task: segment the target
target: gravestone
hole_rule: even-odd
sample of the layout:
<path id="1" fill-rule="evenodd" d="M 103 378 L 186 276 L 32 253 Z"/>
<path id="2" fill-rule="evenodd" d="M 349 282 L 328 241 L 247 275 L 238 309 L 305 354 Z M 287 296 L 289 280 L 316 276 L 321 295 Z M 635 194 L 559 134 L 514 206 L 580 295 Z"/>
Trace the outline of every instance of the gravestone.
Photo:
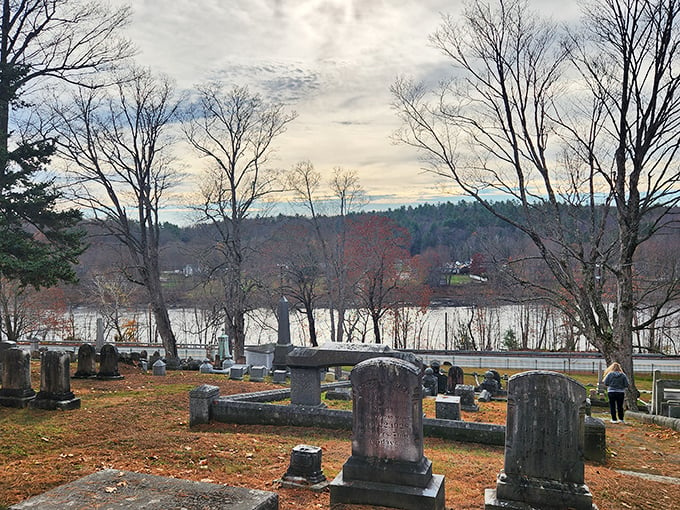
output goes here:
<path id="1" fill-rule="evenodd" d="M 275 383 L 280 384 L 284 384 L 286 383 L 287 371 L 285 370 L 275 370 L 274 369 L 272 382 Z"/>
<path id="2" fill-rule="evenodd" d="M 26 352 L 19 348 L 14 347 L 0 350 L 0 363 L 3 367 L 1 380 L 3 385 L 0 391 L 0 406 L 20 408 L 26 407 L 31 400 L 35 398 L 36 392 L 31 388 L 30 369 L 30 353 Z"/>
<path id="3" fill-rule="evenodd" d="M 50 410 L 71 410 L 80 408 L 81 402 L 79 398 L 76 398 L 70 388 L 70 358 L 69 354 L 63 351 L 44 351 L 41 356 L 41 387 L 34 400 L 30 400 L 29 407 Z"/>
<path id="4" fill-rule="evenodd" d="M 151 356 L 148 361 L 148 365 L 152 367 L 155 363 L 157 361 L 162 358 L 159 352 L 160 351 L 155 351 Z"/>
<path id="5" fill-rule="evenodd" d="M 96 351 L 95 347 L 88 343 L 84 343 L 79 347 L 77 357 L 78 362 L 77 369 L 73 377 L 78 379 L 95 377 L 97 375 L 96 362 Z"/>
<path id="6" fill-rule="evenodd" d="M 586 415 L 584 422 L 584 459 L 601 463 L 606 463 L 606 428 L 603 420 Z"/>
<path id="7" fill-rule="evenodd" d="M 430 396 L 436 396 L 438 392 L 438 378 L 434 374 L 432 368 L 429 367 L 425 369 L 422 383 L 423 387 L 423 397 Z"/>
<path id="8" fill-rule="evenodd" d="M 508 510 L 532 508 L 569 508 L 575 510 L 593 510 L 592 495 L 584 482 L 584 428 L 586 391 L 584 386 L 563 374 L 545 371 L 531 371 L 515 375 L 508 381 L 508 397 L 504 467 L 497 478 L 496 489 L 486 489 L 485 494 L 485 510 Z"/>
<path id="9" fill-rule="evenodd" d="M 268 370 L 266 366 L 253 366 L 250 370 L 250 376 L 249 380 L 253 382 L 260 382 L 264 381 L 265 376 L 268 374 Z"/>
<path id="10" fill-rule="evenodd" d="M 102 318 L 97 318 L 96 323 L 96 340 L 95 347 L 97 352 L 101 352 L 101 350 L 105 344 L 104 335 L 104 326 Z"/>
<path id="11" fill-rule="evenodd" d="M 241 364 L 235 364 L 230 367 L 229 371 L 229 375 L 230 379 L 239 380 L 243 379 L 247 372 L 247 365 Z"/>
<path id="12" fill-rule="evenodd" d="M 0 341 L 0 379 L 2 376 L 3 367 L 2 364 L 2 359 L 1 355 L 3 351 L 13 348 L 16 348 L 17 346 L 16 342 L 12 341 Z"/>
<path id="13" fill-rule="evenodd" d="M 166 363 L 161 359 L 159 359 L 153 364 L 152 369 L 152 375 L 157 376 L 165 376 L 166 374 Z"/>
<path id="14" fill-rule="evenodd" d="M 331 484 L 331 508 L 336 504 L 362 504 L 386 506 L 411 510 L 444 510 L 444 476 L 432 474 L 432 462 L 423 455 L 422 378 L 419 367 L 407 361 L 391 358 L 375 358 L 362 362 L 355 366 L 350 375 L 353 394 L 353 416 L 352 455 L 344 465 L 342 470 Z"/>
<path id="15" fill-rule="evenodd" d="M 208 361 L 210 360 L 205 359 L 201 365 L 200 364 L 199 371 L 201 373 L 208 374 L 213 372 L 213 365 Z"/>
<path id="16" fill-rule="evenodd" d="M 337 388 L 335 389 L 331 389 L 326 392 L 326 400 L 331 400 L 350 401 L 352 398 L 350 390 L 343 388 Z"/>
<path id="17" fill-rule="evenodd" d="M 289 311 L 289 304 L 286 298 L 282 296 L 278 304 L 277 314 L 278 324 L 278 337 L 274 352 L 273 365 L 274 370 L 288 370 L 286 361 L 287 355 L 291 352 L 294 347 L 291 342 Z"/>
<path id="18" fill-rule="evenodd" d="M 459 396 L 443 395 L 438 395 L 435 404 L 436 419 L 461 420 L 461 405 Z"/>
<path id="19" fill-rule="evenodd" d="M 454 390 L 454 394 L 460 397 L 461 409 L 464 411 L 475 412 L 479 411 L 479 406 L 475 404 L 475 400 L 474 387 L 471 385 L 457 385 Z"/>
<path id="20" fill-rule="evenodd" d="M 120 375 L 118 367 L 119 355 L 117 348 L 114 345 L 106 343 L 101 349 L 100 354 L 100 364 L 99 371 L 96 375 L 96 379 L 113 380 L 123 379 L 124 377 Z"/>
<path id="21" fill-rule="evenodd" d="M 319 368 L 312 369 L 293 367 L 290 368 L 291 390 L 291 405 L 316 406 L 321 406 L 320 396 L 321 392 L 320 388 L 321 380 L 320 372 Z"/>
<path id="22" fill-rule="evenodd" d="M 308 488 L 317 491 L 321 491 L 327 486 L 326 479 L 321 467 L 322 461 L 322 451 L 320 447 L 300 444 L 294 447 L 292 451 L 289 466 L 281 481 L 281 485 L 285 487 L 302 488 Z"/>
<path id="23" fill-rule="evenodd" d="M 213 400 L 217 399 L 219 396 L 220 387 L 204 384 L 189 391 L 190 401 L 190 427 L 197 424 L 210 423 L 210 406 Z"/>
<path id="24" fill-rule="evenodd" d="M 449 368 L 447 376 L 447 381 L 446 394 L 454 394 L 456 386 L 460 384 L 464 384 L 464 373 L 462 368 L 454 365 Z"/>

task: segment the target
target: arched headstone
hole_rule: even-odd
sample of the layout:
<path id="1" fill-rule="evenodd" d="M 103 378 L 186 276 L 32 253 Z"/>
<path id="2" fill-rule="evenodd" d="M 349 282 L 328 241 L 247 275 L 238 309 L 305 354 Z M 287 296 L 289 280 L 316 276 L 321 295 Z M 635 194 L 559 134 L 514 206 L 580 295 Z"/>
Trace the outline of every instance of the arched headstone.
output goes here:
<path id="1" fill-rule="evenodd" d="M 101 349 L 100 354 L 100 366 L 99 371 L 96 376 L 99 379 L 111 380 L 116 379 L 123 379 L 119 372 L 118 364 L 119 358 L 119 354 L 117 349 L 114 345 L 106 343 Z"/>
<path id="2" fill-rule="evenodd" d="M 73 378 L 88 378 L 97 376 L 96 363 L 96 351 L 95 347 L 88 343 L 84 343 L 79 347 L 77 357 L 78 363 L 77 370 L 73 376 Z"/>

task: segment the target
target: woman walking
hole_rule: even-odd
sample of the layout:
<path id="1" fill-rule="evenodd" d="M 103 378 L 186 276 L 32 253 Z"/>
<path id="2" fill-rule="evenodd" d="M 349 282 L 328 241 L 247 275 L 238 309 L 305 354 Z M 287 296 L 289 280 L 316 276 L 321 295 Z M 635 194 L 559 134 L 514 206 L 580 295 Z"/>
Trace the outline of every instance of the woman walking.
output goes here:
<path id="1" fill-rule="evenodd" d="M 605 369 L 603 382 L 607 387 L 608 397 L 611 415 L 611 423 L 624 423 L 624 411 L 623 407 L 625 392 L 626 388 L 629 386 L 629 382 L 619 363 L 615 362 Z M 618 413 L 618 421 L 617 418 L 617 411 Z"/>

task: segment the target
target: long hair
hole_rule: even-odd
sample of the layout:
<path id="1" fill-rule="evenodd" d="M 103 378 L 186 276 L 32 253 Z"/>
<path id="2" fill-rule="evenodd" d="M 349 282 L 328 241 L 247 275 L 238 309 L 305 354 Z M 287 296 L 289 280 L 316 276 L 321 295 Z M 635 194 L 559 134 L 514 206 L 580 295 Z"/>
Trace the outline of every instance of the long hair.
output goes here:
<path id="1" fill-rule="evenodd" d="M 621 365 L 617 362 L 613 362 L 612 364 L 607 367 L 603 374 L 603 378 L 607 375 L 612 372 L 619 372 L 623 373 L 623 371 Z"/>

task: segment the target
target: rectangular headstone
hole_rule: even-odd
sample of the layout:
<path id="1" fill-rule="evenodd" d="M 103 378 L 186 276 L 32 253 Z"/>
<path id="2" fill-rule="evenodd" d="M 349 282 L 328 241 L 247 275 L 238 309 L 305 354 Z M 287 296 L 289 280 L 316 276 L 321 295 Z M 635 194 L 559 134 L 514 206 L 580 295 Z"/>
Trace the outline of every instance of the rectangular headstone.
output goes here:
<path id="1" fill-rule="evenodd" d="M 131 472 L 107 469 L 84 477 L 17 504 L 10 506 L 10 510 L 38 509 L 43 510 L 63 510 L 67 508 L 100 508 L 108 510 L 128 510 L 134 508 L 142 508 L 146 510 L 164 510 L 173 509 L 194 510 L 278 510 L 278 497 L 276 493 L 209 483 L 198 482 Z M 108 490 L 111 486 L 116 490 Z"/>
<path id="2" fill-rule="evenodd" d="M 304 405 L 319 406 L 321 403 L 321 378 L 319 368 L 315 367 L 308 368 L 306 367 L 291 367 L 290 371 L 291 387 L 291 404 L 298 405 Z"/>
<path id="3" fill-rule="evenodd" d="M 422 379 L 420 368 L 407 361 L 391 358 L 374 358 L 356 365 L 350 375 L 353 392 L 353 419 L 352 454 L 343 467 L 342 471 L 331 484 L 331 507 L 338 503 L 359 504 L 369 504 L 416 510 L 425 509 L 444 510 L 444 476 L 432 474 L 432 462 L 423 455 L 423 425 L 421 389 Z"/>
<path id="4" fill-rule="evenodd" d="M 234 364 L 229 369 L 229 375 L 230 379 L 238 380 L 242 380 L 247 372 L 247 365 L 239 364 Z"/>
<path id="5" fill-rule="evenodd" d="M 509 379 L 504 469 L 497 478 L 496 490 L 486 490 L 486 510 L 490 510 L 525 507 L 511 505 L 528 505 L 533 508 L 572 508 L 576 510 L 593 510 L 592 495 L 584 482 L 584 430 L 586 391 L 584 386 L 563 374 L 545 371 L 531 371 L 515 375 Z"/>
<path id="6" fill-rule="evenodd" d="M 438 395 L 435 404 L 436 419 L 461 420 L 461 405 L 459 396 L 443 395 Z"/>
<path id="7" fill-rule="evenodd" d="M 250 370 L 250 382 L 260 382 L 264 381 L 265 376 L 267 375 L 269 370 L 266 366 L 253 366 Z"/>

